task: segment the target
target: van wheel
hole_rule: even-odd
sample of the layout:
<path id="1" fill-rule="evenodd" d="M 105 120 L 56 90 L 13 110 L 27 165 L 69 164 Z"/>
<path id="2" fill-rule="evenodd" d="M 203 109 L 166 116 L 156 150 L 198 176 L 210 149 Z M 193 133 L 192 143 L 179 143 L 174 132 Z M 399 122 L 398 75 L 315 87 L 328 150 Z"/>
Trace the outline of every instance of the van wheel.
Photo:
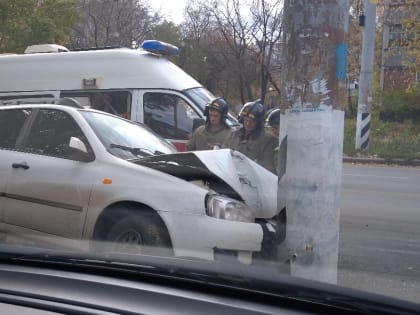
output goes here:
<path id="1" fill-rule="evenodd" d="M 158 255 L 172 255 L 171 243 L 169 235 L 165 227 L 154 213 L 146 212 L 147 213 L 135 214 L 130 214 L 115 222 L 111 227 L 106 237 L 106 241 L 110 242 L 110 248 L 112 252 L 119 252 L 136 253 Z"/>

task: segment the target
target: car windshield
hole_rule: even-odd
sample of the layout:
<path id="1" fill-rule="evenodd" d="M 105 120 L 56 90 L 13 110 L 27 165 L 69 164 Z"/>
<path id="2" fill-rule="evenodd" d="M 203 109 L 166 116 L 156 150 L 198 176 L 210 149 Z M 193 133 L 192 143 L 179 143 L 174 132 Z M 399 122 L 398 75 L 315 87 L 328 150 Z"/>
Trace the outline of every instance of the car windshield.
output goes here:
<path id="1" fill-rule="evenodd" d="M 208 103 L 215 99 L 215 97 L 211 92 L 206 89 L 202 87 L 198 87 L 200 88 L 195 88 L 184 90 L 184 93 L 190 97 L 194 102 L 196 104 L 203 110 Z M 239 125 L 238 121 L 237 120 L 232 114 L 233 113 L 228 113 L 226 121 L 227 124 L 232 127 L 238 127 Z"/>
<path id="2" fill-rule="evenodd" d="M 251 314 L 256 302 L 267 307 L 260 314 L 307 313 L 330 313 L 311 309 L 312 305 L 337 306 L 338 311 L 388 315 L 387 304 L 413 307 L 416 312 L 395 311 L 395 315 L 420 313 L 420 0 L 59 0 L 0 0 L 0 315 L 14 290 L 15 270 L 24 269 L 21 281 L 52 268 L 50 276 L 38 278 L 43 285 L 53 284 L 59 271 L 78 280 L 54 300 L 55 288 L 38 292 L 35 284 L 25 287 L 18 300 L 22 307 L 42 295 L 56 313 L 71 314 L 188 314 L 201 313 L 182 309 L 188 301 L 201 302 L 205 295 L 211 294 L 210 306 L 244 305 Z M 134 290 L 122 304 L 157 302 L 166 311 L 120 310 L 109 307 L 85 311 L 90 305 L 81 289 L 103 293 L 101 301 L 108 302 L 118 290 L 102 291 L 101 280 L 108 278 Z M 185 299 L 173 308 L 169 297 L 159 301 L 136 296 L 136 291 L 146 288 Z M 79 299 L 73 310 L 61 308 L 61 303 Z M 270 309 L 281 305 L 291 313 Z M 235 314 L 215 307 L 214 313 Z M 89 280 L 89 286 L 78 283 Z M 31 296 L 25 289 L 36 291 Z"/>
<path id="3" fill-rule="evenodd" d="M 113 116 L 98 112 L 84 111 L 80 111 L 92 128 L 104 146 L 114 155 L 124 159 L 129 159 L 153 155 L 173 153 L 177 151 L 171 143 L 155 134 L 148 128 L 132 122 Z"/>

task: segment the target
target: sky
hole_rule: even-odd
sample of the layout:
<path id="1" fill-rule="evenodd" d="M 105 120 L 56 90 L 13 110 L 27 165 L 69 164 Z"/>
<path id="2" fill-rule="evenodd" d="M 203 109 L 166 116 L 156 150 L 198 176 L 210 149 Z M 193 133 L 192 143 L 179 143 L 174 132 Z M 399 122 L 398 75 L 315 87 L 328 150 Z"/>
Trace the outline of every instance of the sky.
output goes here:
<path id="1" fill-rule="evenodd" d="M 161 12 L 167 20 L 171 21 L 177 24 L 181 23 L 183 20 L 183 13 L 187 0 L 149 0 L 150 6 L 151 4 L 152 9 L 157 10 L 155 11 L 160 10 Z"/>

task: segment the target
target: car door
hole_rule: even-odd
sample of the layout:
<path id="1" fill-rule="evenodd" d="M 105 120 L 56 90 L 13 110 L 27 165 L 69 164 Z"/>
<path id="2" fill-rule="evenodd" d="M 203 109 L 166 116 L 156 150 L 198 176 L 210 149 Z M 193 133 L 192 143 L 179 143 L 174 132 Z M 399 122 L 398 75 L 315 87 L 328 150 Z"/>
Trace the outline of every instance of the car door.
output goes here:
<path id="1" fill-rule="evenodd" d="M 8 227 L 32 229 L 39 232 L 72 238 L 77 238 L 81 237 L 89 199 L 92 187 L 91 177 L 89 173 L 89 162 L 83 162 L 68 146 L 70 137 L 78 137 L 89 147 L 81 129 L 69 113 L 61 110 L 51 109 L 35 109 L 36 117 L 19 150 L 13 154 L 12 159 L 8 161 L 11 172 L 9 178 L 6 189 L 4 208 L 4 221 Z"/>
<path id="2" fill-rule="evenodd" d="M 4 214 L 4 205 L 6 197 L 6 188 L 7 182 L 11 174 L 14 157 L 16 148 L 16 144 L 20 135 L 24 125 L 32 110 L 22 109 L 17 109 L 4 109 L 0 111 L 0 222 L 3 222 Z"/>

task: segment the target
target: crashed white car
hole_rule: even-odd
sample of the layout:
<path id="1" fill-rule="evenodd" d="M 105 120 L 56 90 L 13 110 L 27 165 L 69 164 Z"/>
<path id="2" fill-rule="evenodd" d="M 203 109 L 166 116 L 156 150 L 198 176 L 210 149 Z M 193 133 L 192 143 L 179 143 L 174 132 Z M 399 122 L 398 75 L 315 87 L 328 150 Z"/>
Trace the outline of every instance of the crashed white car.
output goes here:
<path id="1" fill-rule="evenodd" d="M 214 259 L 220 254 L 235 255 L 239 261 L 250 263 L 253 256 L 273 255 L 277 242 L 281 236 L 276 195 L 277 177 L 241 154 L 230 150 L 204 151 L 177 153 L 173 146 L 144 127 L 130 121 L 99 111 L 56 105 L 19 105 L 0 107 L 0 232 L 15 235 L 25 235 L 32 239 L 53 237 L 65 240 L 89 240 L 108 241 L 112 244 L 124 243 L 169 248 L 175 256 Z"/>

